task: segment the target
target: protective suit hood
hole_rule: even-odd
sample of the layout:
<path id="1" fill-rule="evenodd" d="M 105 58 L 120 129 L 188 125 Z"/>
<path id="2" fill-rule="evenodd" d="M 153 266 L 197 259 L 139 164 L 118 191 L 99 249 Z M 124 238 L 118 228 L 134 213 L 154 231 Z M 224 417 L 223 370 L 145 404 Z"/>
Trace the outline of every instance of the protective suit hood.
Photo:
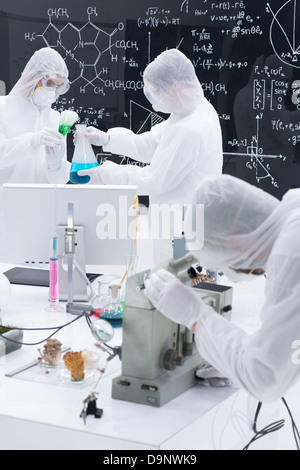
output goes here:
<path id="1" fill-rule="evenodd" d="M 253 269 L 260 268 L 265 269 L 273 246 L 286 221 L 295 211 L 299 211 L 300 190 L 292 190 L 287 193 L 281 202 L 262 190 L 236 178 L 223 174 L 220 178 L 208 178 L 202 181 L 197 189 L 192 206 L 188 209 L 185 219 L 185 224 L 193 224 L 196 204 L 204 204 L 204 243 L 202 249 L 193 250 L 193 254 L 198 258 L 200 263 L 205 266 L 225 271 L 229 267 L 240 269 Z M 190 239 L 186 242 L 189 248 L 194 240 Z"/>
<path id="2" fill-rule="evenodd" d="M 50 47 L 46 47 L 39 50 L 34 53 L 26 65 L 19 80 L 17 82 L 9 94 L 9 96 L 14 97 L 21 95 L 30 98 L 37 84 L 44 76 L 59 75 L 68 87 L 68 70 L 64 60 L 59 53 Z"/>
<path id="3" fill-rule="evenodd" d="M 191 61 L 182 53 L 176 49 L 172 49 L 162 53 L 152 62 L 146 68 L 143 75 L 146 91 L 147 87 L 151 87 L 151 93 L 145 92 L 155 111 L 170 114 L 186 114 L 195 108 L 204 99 L 204 95 L 202 87 L 196 75 L 195 69 Z"/>

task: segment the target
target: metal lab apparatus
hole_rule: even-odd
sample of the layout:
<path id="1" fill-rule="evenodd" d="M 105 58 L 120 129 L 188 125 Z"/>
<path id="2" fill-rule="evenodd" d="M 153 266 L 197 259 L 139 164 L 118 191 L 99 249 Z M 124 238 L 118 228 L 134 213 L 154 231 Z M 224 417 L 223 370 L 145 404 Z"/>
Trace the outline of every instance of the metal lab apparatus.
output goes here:
<path id="1" fill-rule="evenodd" d="M 157 311 L 139 288 L 150 271 L 146 271 L 128 278 L 127 283 L 123 322 L 122 365 L 122 375 L 113 379 L 112 392 L 112 398 L 160 407 L 196 384 L 195 371 L 205 363 L 204 359 L 200 357 L 195 345 L 193 332 L 184 327 L 173 322 Z M 210 305 L 220 314 L 230 320 L 230 316 L 232 301 L 232 288 L 213 284 L 202 284 L 194 288 L 206 304 Z"/>

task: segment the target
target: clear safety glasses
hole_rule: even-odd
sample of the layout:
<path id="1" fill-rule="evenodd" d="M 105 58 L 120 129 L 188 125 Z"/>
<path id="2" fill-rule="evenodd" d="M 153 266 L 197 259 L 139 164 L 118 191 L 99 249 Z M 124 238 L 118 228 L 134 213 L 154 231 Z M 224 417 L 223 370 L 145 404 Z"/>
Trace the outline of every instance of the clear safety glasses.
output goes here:
<path id="1" fill-rule="evenodd" d="M 55 90 L 57 94 L 61 95 L 65 93 L 69 90 L 70 86 L 70 85 L 67 79 L 58 75 L 47 75 L 41 79 L 41 85 L 50 91 Z"/>

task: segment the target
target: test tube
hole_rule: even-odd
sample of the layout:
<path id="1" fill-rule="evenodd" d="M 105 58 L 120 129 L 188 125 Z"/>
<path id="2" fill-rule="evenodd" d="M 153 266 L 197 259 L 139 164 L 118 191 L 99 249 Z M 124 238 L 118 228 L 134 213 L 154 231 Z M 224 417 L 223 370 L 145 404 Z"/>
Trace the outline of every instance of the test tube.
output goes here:
<path id="1" fill-rule="evenodd" d="M 57 304 L 58 298 L 59 289 L 58 284 L 58 268 L 57 247 L 57 241 L 56 237 L 54 237 L 51 244 L 52 245 L 51 249 L 50 258 L 49 284 L 49 291 L 50 301 Z"/>
<path id="2" fill-rule="evenodd" d="M 59 264 L 57 252 L 57 238 L 53 237 L 50 241 L 50 248 L 49 271 L 49 298 L 50 302 L 49 306 L 44 310 L 48 311 L 63 311 L 64 309 L 58 305 L 59 303 Z"/>

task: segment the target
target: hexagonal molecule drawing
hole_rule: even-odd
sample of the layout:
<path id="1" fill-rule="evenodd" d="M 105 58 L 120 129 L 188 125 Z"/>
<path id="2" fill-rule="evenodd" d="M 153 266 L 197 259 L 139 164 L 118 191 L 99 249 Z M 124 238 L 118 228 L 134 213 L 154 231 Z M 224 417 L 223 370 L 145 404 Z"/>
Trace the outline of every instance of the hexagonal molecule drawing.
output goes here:
<path id="1" fill-rule="evenodd" d="M 98 15 L 95 7 L 89 7 L 87 10 L 88 19 L 86 23 L 82 25 L 75 24 L 69 21 L 58 24 L 53 19 L 56 10 L 48 9 L 48 24 L 43 32 L 34 36 L 37 38 L 41 38 L 44 42 L 46 46 L 54 48 L 60 53 L 65 60 L 70 74 L 70 83 L 73 84 L 80 81 L 80 86 L 84 88 L 89 85 L 96 86 L 99 79 L 103 81 L 101 76 L 108 73 L 108 62 L 112 66 L 118 61 L 118 57 L 112 50 L 118 38 L 118 33 L 124 29 L 124 24 L 122 23 L 115 27 L 98 26 L 91 21 L 91 14 Z M 68 17 L 66 10 L 63 16 Z"/>

